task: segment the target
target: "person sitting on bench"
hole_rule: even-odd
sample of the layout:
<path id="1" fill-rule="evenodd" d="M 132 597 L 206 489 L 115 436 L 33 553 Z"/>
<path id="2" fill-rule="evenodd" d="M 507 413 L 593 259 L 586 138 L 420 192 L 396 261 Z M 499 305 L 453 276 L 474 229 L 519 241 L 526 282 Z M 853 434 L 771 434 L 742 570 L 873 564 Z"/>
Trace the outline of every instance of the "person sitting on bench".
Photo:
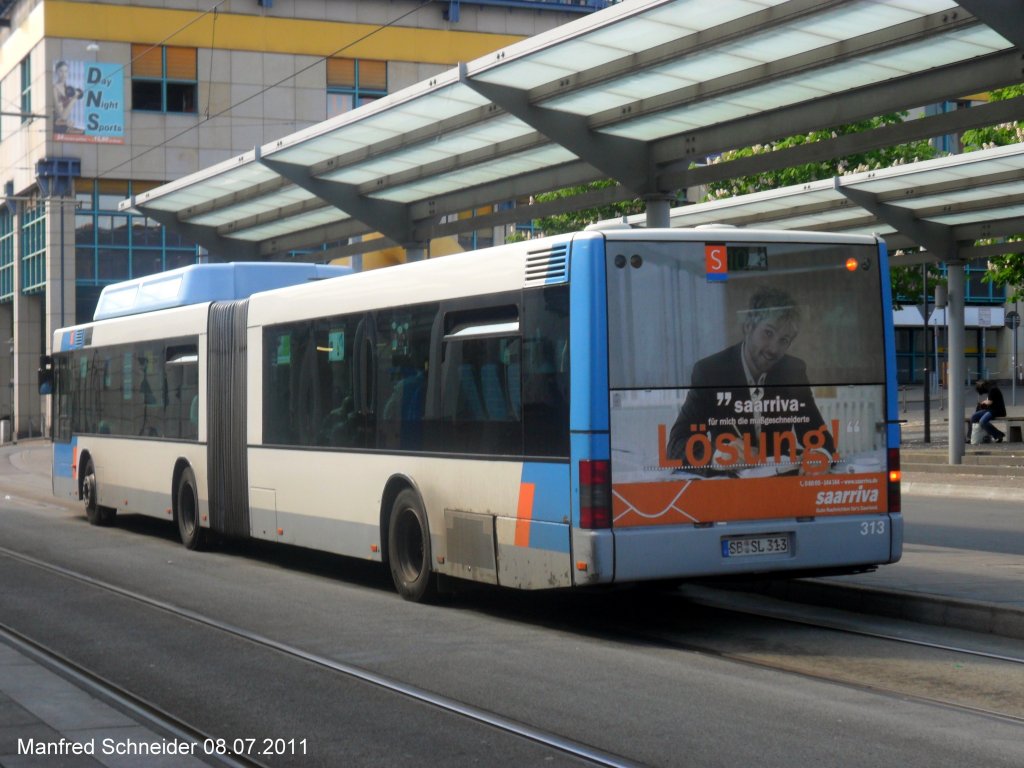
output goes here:
<path id="1" fill-rule="evenodd" d="M 980 378 L 974 386 L 981 399 L 975 412 L 971 417 L 972 423 L 979 424 L 989 437 L 997 442 L 1002 442 L 1005 435 L 991 423 L 993 419 L 1006 417 L 1006 410 L 1003 396 L 999 388 L 992 382 Z"/>

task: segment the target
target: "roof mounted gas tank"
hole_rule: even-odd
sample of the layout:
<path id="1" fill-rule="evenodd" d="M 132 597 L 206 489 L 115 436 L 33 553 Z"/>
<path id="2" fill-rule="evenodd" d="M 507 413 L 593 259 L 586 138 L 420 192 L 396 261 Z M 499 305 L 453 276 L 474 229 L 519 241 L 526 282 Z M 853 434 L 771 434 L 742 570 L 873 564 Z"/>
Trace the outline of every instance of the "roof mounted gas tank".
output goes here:
<path id="1" fill-rule="evenodd" d="M 125 281 L 105 287 L 101 292 L 93 319 L 98 320 L 138 314 L 174 307 L 217 301 L 244 299 L 255 293 L 317 280 L 327 279 L 351 274 L 352 270 L 348 267 L 304 263 L 250 262 L 192 265 Z"/>

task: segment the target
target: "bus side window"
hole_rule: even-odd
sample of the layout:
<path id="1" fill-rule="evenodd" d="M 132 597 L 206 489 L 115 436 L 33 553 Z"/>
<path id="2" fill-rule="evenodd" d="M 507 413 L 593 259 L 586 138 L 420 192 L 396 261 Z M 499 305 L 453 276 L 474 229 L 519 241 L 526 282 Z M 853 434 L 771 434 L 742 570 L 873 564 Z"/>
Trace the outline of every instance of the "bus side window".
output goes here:
<path id="1" fill-rule="evenodd" d="M 566 286 L 557 286 L 536 290 L 523 291 L 524 310 L 522 362 L 522 412 L 525 455 L 567 457 L 569 453 L 569 346 L 568 290 Z"/>
<path id="2" fill-rule="evenodd" d="M 520 415 L 518 369 L 520 339 L 516 336 L 452 339 L 445 342 L 443 419 L 444 425 L 444 441 L 450 450 L 498 455 L 521 455 L 523 442 Z M 516 380 L 513 386 L 508 385 L 514 376 Z"/>

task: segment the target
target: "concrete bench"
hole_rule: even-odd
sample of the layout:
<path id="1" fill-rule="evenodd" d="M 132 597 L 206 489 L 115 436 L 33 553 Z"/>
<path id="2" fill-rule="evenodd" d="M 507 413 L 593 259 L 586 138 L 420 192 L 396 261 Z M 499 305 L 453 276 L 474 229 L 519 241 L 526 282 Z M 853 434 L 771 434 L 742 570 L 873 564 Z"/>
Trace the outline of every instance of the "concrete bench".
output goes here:
<path id="1" fill-rule="evenodd" d="M 1006 434 L 1005 442 L 1013 443 L 1024 442 L 1024 416 L 1008 416 L 994 419 L 990 422 Z M 965 436 L 969 442 L 972 426 L 971 416 L 965 416 Z"/>

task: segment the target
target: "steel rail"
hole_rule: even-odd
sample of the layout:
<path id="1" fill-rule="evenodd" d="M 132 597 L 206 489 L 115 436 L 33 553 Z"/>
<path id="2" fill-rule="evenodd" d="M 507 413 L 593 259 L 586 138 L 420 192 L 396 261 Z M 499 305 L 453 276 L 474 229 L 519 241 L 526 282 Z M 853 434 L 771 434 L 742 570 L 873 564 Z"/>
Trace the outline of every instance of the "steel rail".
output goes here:
<path id="1" fill-rule="evenodd" d="M 402 695 L 416 701 L 513 735 L 605 768 L 642 768 L 639 764 L 621 757 L 496 714 L 359 667 L 300 649 L 234 625 L 204 615 L 195 611 L 144 595 L 81 573 L 1 546 L 0 554 L 50 572 L 109 592 L 170 614 L 222 632 L 361 681 L 390 692 Z"/>
<path id="2" fill-rule="evenodd" d="M 821 619 L 810 619 L 789 615 L 782 610 L 775 611 L 764 607 L 737 606 L 729 604 L 723 599 L 717 600 L 706 594 L 690 591 L 684 596 L 687 601 L 701 606 L 814 628 L 823 629 L 864 637 L 889 641 L 926 648 L 1016 664 L 1024 664 L 1024 657 L 1013 656 L 895 634 L 856 627 L 844 622 Z"/>
<path id="3" fill-rule="evenodd" d="M 209 740 L 216 741 L 216 737 L 208 734 L 122 687 L 92 672 L 62 655 L 21 633 L 4 623 L 0 623 L 0 640 L 20 653 L 53 672 L 94 697 L 110 704 L 137 722 L 150 727 L 159 735 L 200 746 Z M 202 749 L 202 755 L 193 752 L 193 757 L 201 762 L 213 763 L 231 768 L 270 768 L 266 764 L 249 757 L 226 753 L 212 752 L 208 754 Z"/>

